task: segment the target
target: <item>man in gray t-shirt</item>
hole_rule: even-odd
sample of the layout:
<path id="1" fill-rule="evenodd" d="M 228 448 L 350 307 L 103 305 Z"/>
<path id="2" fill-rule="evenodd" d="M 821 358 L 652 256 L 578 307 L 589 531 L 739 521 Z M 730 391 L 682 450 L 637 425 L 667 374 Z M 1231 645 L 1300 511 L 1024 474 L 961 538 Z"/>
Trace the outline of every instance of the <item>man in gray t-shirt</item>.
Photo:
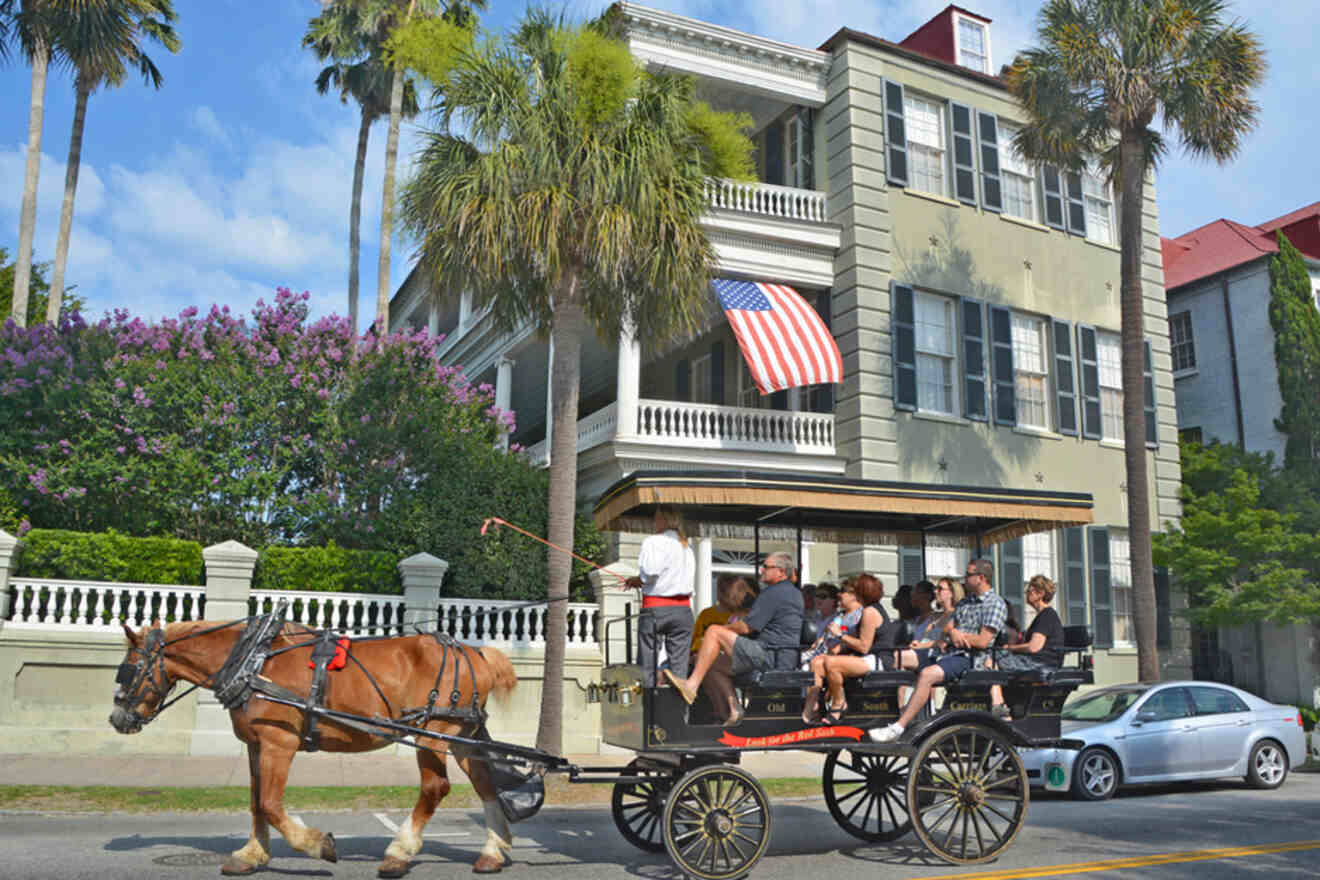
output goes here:
<path id="1" fill-rule="evenodd" d="M 736 725 L 744 713 L 733 686 L 733 678 L 748 671 L 796 668 L 803 616 L 801 593 L 791 578 L 794 571 L 792 558 L 787 553 L 773 553 L 761 566 L 762 590 L 745 619 L 731 619 L 727 625 L 712 625 L 705 631 L 691 676 L 685 680 L 665 669 L 666 676 L 690 705 L 694 701 L 699 688 L 704 686 L 718 712 L 725 716 L 724 726 Z"/>

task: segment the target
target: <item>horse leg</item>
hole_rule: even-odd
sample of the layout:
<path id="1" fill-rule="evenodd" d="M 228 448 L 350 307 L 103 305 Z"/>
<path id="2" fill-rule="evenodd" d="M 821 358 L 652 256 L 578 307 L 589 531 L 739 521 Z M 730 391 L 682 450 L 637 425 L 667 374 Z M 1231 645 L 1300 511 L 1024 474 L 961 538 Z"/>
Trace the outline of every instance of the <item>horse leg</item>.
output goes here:
<path id="1" fill-rule="evenodd" d="M 277 750 L 268 745 L 260 753 L 260 779 L 259 806 L 262 817 L 280 832 L 292 848 L 309 856 L 337 863 L 337 852 L 333 835 L 304 825 L 285 812 L 282 800 L 291 764 L 295 751 L 283 749 Z"/>
<path id="2" fill-rule="evenodd" d="M 258 742 L 247 746 L 248 759 L 250 775 L 250 810 L 252 818 L 252 829 L 251 836 L 243 847 L 233 852 L 228 860 L 221 866 L 221 873 L 225 875 L 242 875 L 251 873 L 269 863 L 269 828 L 260 806 L 260 746 Z"/>
<path id="3" fill-rule="evenodd" d="M 401 877 L 406 873 L 409 863 L 422 847 L 422 831 L 442 800 L 450 792 L 450 783 L 447 774 L 446 756 L 444 752 L 420 748 L 417 752 L 417 761 L 420 773 L 420 794 L 408 823 L 401 827 L 385 852 L 385 858 L 378 868 L 378 876 L 385 878 Z"/>
<path id="4" fill-rule="evenodd" d="M 485 762 L 478 756 L 455 747 L 454 754 L 460 766 L 469 778 L 482 801 L 487 829 L 487 838 L 480 856 L 474 865 L 474 873 L 495 873 L 502 870 L 507 852 L 511 860 L 512 834 L 505 816 L 498 802 L 496 790 Z"/>

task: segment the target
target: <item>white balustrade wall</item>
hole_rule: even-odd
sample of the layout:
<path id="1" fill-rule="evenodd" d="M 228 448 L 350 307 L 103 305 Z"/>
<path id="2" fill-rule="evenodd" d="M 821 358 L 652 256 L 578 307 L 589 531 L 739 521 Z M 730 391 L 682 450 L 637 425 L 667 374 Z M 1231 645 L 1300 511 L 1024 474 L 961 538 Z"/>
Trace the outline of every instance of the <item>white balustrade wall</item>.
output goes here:
<path id="1" fill-rule="evenodd" d="M 503 644 L 522 646 L 544 645 L 549 605 L 541 604 L 531 606 L 511 601 L 464 599 L 443 599 L 440 605 L 438 630 L 465 642 Z M 595 603 L 568 603 L 567 646 L 595 647 L 597 643 L 596 622 L 600 607 Z"/>
<path id="2" fill-rule="evenodd" d="M 639 401 L 637 434 L 642 437 L 674 443 L 681 446 L 833 454 L 835 447 L 833 414 L 827 414 L 733 407 L 676 401 L 643 399 Z"/>
<path id="3" fill-rule="evenodd" d="M 155 620 L 167 622 L 196 620 L 204 618 L 205 588 L 199 587 L 34 578 L 14 578 L 9 582 L 13 592 L 13 614 L 5 626 L 74 630 L 117 630 L 122 623 L 136 629 Z"/>
<path id="4" fill-rule="evenodd" d="M 826 194 L 822 192 L 757 182 L 737 181 L 720 178 L 708 178 L 706 184 L 706 193 L 709 204 L 714 208 L 786 219 L 810 222 L 826 222 Z"/>
<path id="5" fill-rule="evenodd" d="M 404 598 L 396 595 L 253 589 L 249 602 L 249 614 L 262 614 L 272 612 L 281 598 L 289 601 L 286 622 L 299 623 L 314 629 L 326 629 L 363 635 L 396 635 L 403 632 Z"/>

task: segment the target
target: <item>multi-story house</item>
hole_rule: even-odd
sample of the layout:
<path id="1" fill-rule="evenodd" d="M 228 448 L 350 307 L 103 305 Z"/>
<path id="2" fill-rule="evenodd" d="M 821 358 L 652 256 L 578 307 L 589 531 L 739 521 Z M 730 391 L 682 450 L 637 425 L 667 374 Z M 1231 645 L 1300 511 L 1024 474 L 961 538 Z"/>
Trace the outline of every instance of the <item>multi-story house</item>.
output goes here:
<path id="1" fill-rule="evenodd" d="M 1088 492 L 1094 497 L 1094 526 L 1026 537 L 995 548 L 1005 594 L 1021 603 L 1022 576 L 1044 571 L 1061 584 L 1057 606 L 1067 623 L 1090 623 L 1098 637 L 1097 680 L 1132 680 L 1136 672 L 1126 522 L 1120 376 L 1117 222 L 1112 188 L 1095 173 L 1064 174 L 1024 162 L 1010 146 L 1023 114 L 996 70 L 990 20 L 952 5 L 899 43 L 842 27 L 817 50 L 799 47 L 629 3 L 616 6 L 634 56 L 654 69 L 693 75 L 713 107 L 748 112 L 755 122 L 758 182 L 711 181 L 705 224 L 724 276 L 791 286 L 819 310 L 836 339 L 845 365 L 843 383 L 760 396 L 751 381 L 733 334 L 714 303 L 705 331 L 688 343 L 652 346 L 627 337 L 584 350 L 578 488 L 585 504 L 625 473 L 641 469 L 724 469 L 807 472 L 867 479 Z M 447 335 L 441 357 L 492 383 L 518 416 L 513 440 L 544 459 L 547 349 L 529 332 L 500 336 L 463 301 L 447 310 L 433 308 L 421 278 L 407 279 L 390 314 Z M 1154 190 L 1146 188 L 1146 308 L 1149 343 L 1149 464 L 1153 520 L 1178 520 L 1179 465 Z M 961 573 L 970 550 L 949 547 L 891 548 L 815 544 L 804 551 L 803 580 L 823 580 L 866 569 L 891 586 L 928 574 Z M 750 541 L 699 541 L 699 582 L 722 570 L 751 571 Z M 630 559 L 641 536 L 619 536 L 618 557 Z M 1169 651 L 1170 672 L 1183 671 L 1185 652 Z"/>
<path id="2" fill-rule="evenodd" d="M 1269 308 L 1271 294 L 1268 262 L 1278 251 L 1277 234 L 1281 232 L 1301 252 L 1308 265 L 1314 299 L 1320 309 L 1320 201 L 1255 226 L 1220 219 L 1179 236 L 1162 240 L 1171 351 L 1179 435 L 1191 441 L 1233 443 L 1250 452 L 1269 452 L 1281 463 L 1287 438 L 1274 425 L 1282 409 Z M 1272 700 L 1313 703 L 1320 699 L 1320 657 L 1316 653 L 1316 629 L 1310 626 L 1255 625 L 1193 631 L 1193 661 L 1197 676 L 1236 683 Z"/>

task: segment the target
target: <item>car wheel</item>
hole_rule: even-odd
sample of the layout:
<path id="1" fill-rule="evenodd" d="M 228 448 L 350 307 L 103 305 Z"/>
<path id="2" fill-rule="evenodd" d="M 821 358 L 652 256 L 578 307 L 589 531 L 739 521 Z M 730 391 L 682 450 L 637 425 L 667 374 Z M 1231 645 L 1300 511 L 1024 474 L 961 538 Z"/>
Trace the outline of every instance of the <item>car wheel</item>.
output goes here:
<path id="1" fill-rule="evenodd" d="M 1288 773 L 1288 758 L 1282 747 L 1275 740 L 1262 740 L 1253 747 L 1249 755 L 1246 780 L 1255 789 L 1275 789 L 1283 783 Z"/>
<path id="2" fill-rule="evenodd" d="M 1078 798 L 1095 801 L 1104 800 L 1113 796 L 1118 786 L 1120 775 L 1117 759 L 1109 752 L 1101 748 L 1093 747 L 1083 751 L 1074 762 L 1072 785 L 1073 792 Z"/>

